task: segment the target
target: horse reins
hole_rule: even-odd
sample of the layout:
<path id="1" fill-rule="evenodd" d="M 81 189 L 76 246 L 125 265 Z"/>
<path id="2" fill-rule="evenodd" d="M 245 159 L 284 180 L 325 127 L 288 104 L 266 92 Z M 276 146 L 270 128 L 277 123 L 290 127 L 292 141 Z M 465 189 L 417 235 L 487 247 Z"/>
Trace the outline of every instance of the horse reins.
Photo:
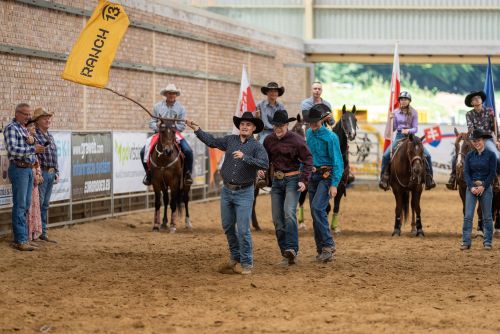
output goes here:
<path id="1" fill-rule="evenodd" d="M 404 185 L 399 178 L 396 169 L 394 172 L 396 179 L 400 186 L 404 188 L 408 188 L 411 182 L 412 168 L 414 162 L 418 160 L 422 162 L 423 165 L 423 159 L 422 157 L 417 155 L 410 159 L 409 157 L 408 160 L 410 164 L 410 180 L 407 185 Z M 408 156 L 408 151 L 407 154 Z"/>

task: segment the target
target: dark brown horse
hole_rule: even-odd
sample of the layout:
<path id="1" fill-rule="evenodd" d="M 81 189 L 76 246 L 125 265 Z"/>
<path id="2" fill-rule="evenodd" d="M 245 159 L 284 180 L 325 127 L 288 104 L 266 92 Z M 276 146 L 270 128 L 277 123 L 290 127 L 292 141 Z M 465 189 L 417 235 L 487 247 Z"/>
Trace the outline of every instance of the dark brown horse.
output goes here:
<path id="1" fill-rule="evenodd" d="M 163 193 L 164 211 L 163 224 L 166 228 L 168 221 L 167 207 L 169 203 L 171 210 L 170 229 L 171 234 L 176 231 L 176 221 L 182 210 L 181 204 L 185 202 L 187 212 L 187 204 L 185 195 L 188 194 L 184 186 L 183 173 L 183 159 L 180 147 L 176 142 L 176 123 L 182 120 L 159 118 L 159 140 L 155 145 L 150 158 L 152 177 L 152 185 L 154 189 L 155 197 L 155 213 L 153 231 L 160 231 L 160 217 L 161 197 Z M 186 219 L 186 228 L 191 229 L 188 213 Z"/>
<path id="2" fill-rule="evenodd" d="M 455 145 L 455 151 L 457 155 L 456 170 L 458 190 L 462 203 L 463 214 L 465 215 L 465 200 L 467 188 L 464 177 L 464 165 L 466 156 L 473 148 L 467 133 L 459 133 L 455 127 L 454 131 L 456 136 Z M 492 217 L 495 223 L 495 229 L 500 230 L 500 194 L 496 192 L 493 193 L 492 208 Z M 483 237 L 484 233 L 483 232 L 482 211 L 479 203 L 477 210 L 478 219 L 477 236 Z"/>
<path id="3" fill-rule="evenodd" d="M 407 138 L 401 139 L 393 153 L 390 168 L 390 177 L 389 181 L 396 200 L 395 219 L 394 229 L 392 236 L 401 236 L 401 221 L 407 222 L 409 218 L 409 204 L 411 195 L 412 223 L 412 232 L 415 232 L 417 237 L 423 237 L 424 235 L 421 219 L 421 215 L 420 200 L 423 188 L 423 184 L 425 179 L 424 148 L 420 139 L 414 135 L 410 134 Z"/>

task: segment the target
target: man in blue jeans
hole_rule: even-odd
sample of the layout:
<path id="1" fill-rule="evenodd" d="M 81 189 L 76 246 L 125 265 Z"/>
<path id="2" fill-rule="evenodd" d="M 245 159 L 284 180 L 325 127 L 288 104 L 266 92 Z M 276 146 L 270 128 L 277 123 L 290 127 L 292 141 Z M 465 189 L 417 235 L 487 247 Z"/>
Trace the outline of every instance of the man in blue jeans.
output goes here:
<path id="1" fill-rule="evenodd" d="M 226 235 L 230 252 L 230 259 L 218 269 L 223 273 L 239 273 L 245 275 L 251 274 L 251 269 L 253 265 L 253 248 L 250 227 L 252 208 L 254 197 L 254 186 L 257 170 L 267 169 L 269 163 L 267 154 L 263 146 L 253 138 L 253 134 L 261 132 L 264 126 L 262 120 L 255 118 L 251 112 L 246 112 L 240 117 L 233 116 L 233 123 L 239 130 L 239 135 L 230 135 L 219 138 L 215 138 L 210 134 L 203 131 L 197 124 L 190 120 L 186 120 L 186 125 L 193 129 L 198 139 L 210 147 L 225 151 L 225 156 L 221 172 L 223 183 L 221 194 L 221 214 L 222 226 Z"/>
<path id="2" fill-rule="evenodd" d="M 337 187 L 344 170 L 343 162 L 339 144 L 339 140 L 336 134 L 322 126 L 323 119 L 328 116 L 331 111 L 329 107 L 324 104 L 316 104 L 308 111 L 303 111 L 303 116 L 305 121 L 310 124 L 310 128 L 306 132 L 306 140 L 313 157 L 313 172 L 308 185 L 308 190 L 313 221 L 313 225 L 317 254 L 316 260 L 320 262 L 327 262 L 332 261 L 336 248 L 328 223 L 328 219 L 326 211 L 330 198 L 334 198 L 337 193 Z"/>
<path id="3" fill-rule="evenodd" d="M 30 135 L 25 126 L 31 115 L 31 107 L 26 103 L 19 103 L 15 109 L 15 118 L 4 128 L 4 138 L 10 164 L 9 166 L 8 173 L 12 186 L 12 197 L 13 201 L 12 214 L 12 226 L 14 242 L 13 247 L 21 251 L 32 251 L 35 249 L 29 243 L 28 239 L 27 216 L 31 202 L 34 179 L 32 168 L 35 162 L 35 154 L 44 152 L 44 146 L 35 143 L 35 138 Z"/>
<path id="4" fill-rule="evenodd" d="M 304 138 L 295 133 L 288 131 L 288 123 L 297 120 L 294 118 L 288 118 L 287 110 L 277 110 L 274 115 L 271 122 L 273 129 L 273 133 L 267 136 L 264 141 L 264 146 L 268 154 L 271 166 L 272 175 L 272 188 L 271 192 L 272 206 L 272 216 L 275 227 L 276 235 L 281 254 L 285 258 L 288 265 L 293 265 L 297 256 L 299 248 L 298 239 L 298 229 L 296 211 L 300 195 L 306 188 L 312 168 L 312 156 L 304 140 Z M 260 170 L 258 174 L 264 174 Z"/>
<path id="5" fill-rule="evenodd" d="M 58 181 L 59 174 L 57 156 L 57 147 L 53 136 L 49 131 L 53 114 L 42 107 L 35 108 L 33 119 L 36 120 L 36 130 L 35 139 L 37 143 L 45 147 L 45 151 L 37 155 L 42 173 L 43 182 L 38 187 L 39 191 L 40 207 L 41 212 L 42 232 L 39 239 L 46 242 L 57 243 L 54 239 L 50 239 L 47 235 L 47 230 L 48 212 L 53 185 Z"/>

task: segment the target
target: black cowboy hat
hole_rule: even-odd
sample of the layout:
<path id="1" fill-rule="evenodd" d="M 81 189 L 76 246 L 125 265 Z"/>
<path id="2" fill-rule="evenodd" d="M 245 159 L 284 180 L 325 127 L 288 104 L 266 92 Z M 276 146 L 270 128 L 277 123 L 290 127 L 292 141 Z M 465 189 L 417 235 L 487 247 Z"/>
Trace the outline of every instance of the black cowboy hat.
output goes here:
<path id="1" fill-rule="evenodd" d="M 484 139 L 490 139 L 492 138 L 491 134 L 487 131 L 480 129 L 474 129 L 469 136 L 470 141 L 471 140 Z"/>
<path id="2" fill-rule="evenodd" d="M 233 116 L 233 122 L 235 126 L 239 129 L 241 121 L 248 121 L 254 124 L 256 127 L 255 131 L 252 133 L 256 134 L 262 131 L 264 127 L 264 124 L 262 120 L 258 118 L 254 117 L 254 115 L 250 112 L 244 112 L 241 117 Z"/>
<path id="3" fill-rule="evenodd" d="M 268 91 L 272 89 L 274 89 L 278 91 L 278 96 L 282 96 L 284 93 L 285 89 L 282 85 L 281 87 L 275 82 L 270 82 L 265 86 L 261 87 L 261 90 L 262 94 L 267 95 Z"/>
<path id="4" fill-rule="evenodd" d="M 288 118 L 288 114 L 286 110 L 277 110 L 274 115 L 271 121 L 269 122 L 273 125 L 282 125 L 291 122 L 295 121 L 298 119 L 291 117 L 293 118 Z"/>
<path id="5" fill-rule="evenodd" d="M 303 117 L 305 122 L 309 123 L 316 122 L 327 116 L 327 115 L 331 113 L 331 109 L 325 104 L 321 103 L 313 106 L 311 109 L 302 111 Z"/>
<path id="6" fill-rule="evenodd" d="M 473 107 L 471 104 L 471 102 L 472 98 L 476 96 L 480 96 L 483 102 L 484 101 L 486 100 L 486 95 L 484 91 L 475 91 L 477 92 L 472 92 L 465 97 L 465 105 L 469 107 Z"/>

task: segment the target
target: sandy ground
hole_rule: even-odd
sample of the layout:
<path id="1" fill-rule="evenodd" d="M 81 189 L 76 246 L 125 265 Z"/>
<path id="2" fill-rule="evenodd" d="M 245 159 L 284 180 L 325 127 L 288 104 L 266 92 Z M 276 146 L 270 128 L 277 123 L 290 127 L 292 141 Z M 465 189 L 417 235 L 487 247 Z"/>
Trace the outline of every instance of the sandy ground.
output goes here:
<path id="1" fill-rule="evenodd" d="M 62 333 L 322 333 L 329 331 L 356 333 L 444 333 L 500 333 L 500 244 L 495 244 L 492 252 L 483 251 L 481 242 L 476 238 L 471 251 L 460 252 L 461 213 L 458 193 L 437 189 L 423 195 L 423 221 L 426 234 L 425 240 L 410 236 L 408 224 L 401 237 L 391 237 L 394 199 L 391 192 L 352 190 L 343 204 L 341 222 L 342 232 L 337 238 L 337 259 L 331 264 L 318 264 L 311 261 L 315 254 L 310 219 L 309 230 L 300 233 L 301 263 L 287 268 L 275 265 L 280 259 L 270 214 L 270 197 L 259 197 L 258 206 L 263 232 L 253 233 L 255 249 L 255 267 L 252 276 L 223 275 L 216 272 L 216 266 L 227 258 L 226 242 L 220 226 L 218 201 L 192 205 L 192 219 L 195 229 L 191 234 L 181 229 L 175 234 L 151 232 L 153 214 L 148 212 L 53 230 L 49 235 L 59 240 L 59 245 L 46 245 L 33 253 L 21 253 L 10 248 L 6 240 L 0 241 L 0 333 L 24 333 L 39 332 Z"/>

